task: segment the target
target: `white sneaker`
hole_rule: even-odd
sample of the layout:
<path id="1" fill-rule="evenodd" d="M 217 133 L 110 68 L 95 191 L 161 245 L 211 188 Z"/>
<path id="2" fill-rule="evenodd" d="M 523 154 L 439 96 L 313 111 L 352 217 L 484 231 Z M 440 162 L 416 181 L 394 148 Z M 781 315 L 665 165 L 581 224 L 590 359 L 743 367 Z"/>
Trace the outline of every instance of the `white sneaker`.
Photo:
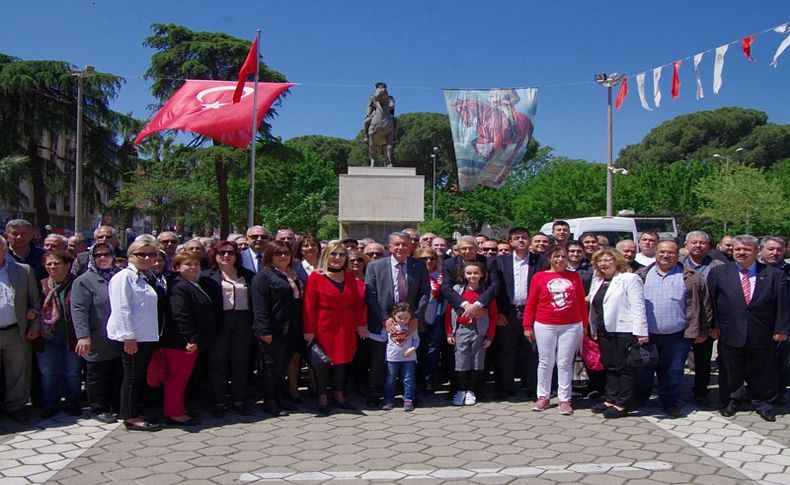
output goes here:
<path id="1" fill-rule="evenodd" d="M 471 391 L 467 391 L 465 397 L 464 404 L 468 406 L 471 406 L 476 404 L 476 395 Z"/>
<path id="2" fill-rule="evenodd" d="M 455 406 L 463 406 L 465 402 L 467 393 L 463 391 L 457 391 L 453 398 L 452 403 Z"/>

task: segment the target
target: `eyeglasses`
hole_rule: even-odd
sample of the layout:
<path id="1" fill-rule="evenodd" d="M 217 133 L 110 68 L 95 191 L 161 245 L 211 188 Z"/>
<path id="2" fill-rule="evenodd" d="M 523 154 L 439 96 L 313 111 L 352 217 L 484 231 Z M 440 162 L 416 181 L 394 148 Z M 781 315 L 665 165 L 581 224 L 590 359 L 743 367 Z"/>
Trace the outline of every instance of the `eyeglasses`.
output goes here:
<path id="1" fill-rule="evenodd" d="M 94 254 L 94 258 L 111 257 L 113 256 L 113 254 L 108 252 L 106 253 L 96 253 Z"/>
<path id="2" fill-rule="evenodd" d="M 236 255 L 237 254 L 236 251 L 232 250 L 219 250 L 218 252 L 217 250 L 217 255 L 222 256 Z"/>
<path id="3" fill-rule="evenodd" d="M 356 263 L 363 263 L 364 261 L 363 259 L 359 258 L 351 258 L 350 257 L 349 262 L 353 264 Z"/>
<path id="4" fill-rule="evenodd" d="M 332 257 L 339 258 L 346 257 L 347 255 L 347 253 L 343 252 L 331 252 L 330 255 Z"/>
<path id="5" fill-rule="evenodd" d="M 290 256 L 290 252 L 286 251 L 274 251 L 272 255 L 280 257 L 285 256 Z"/>
<path id="6" fill-rule="evenodd" d="M 110 239 L 114 236 L 110 235 L 99 235 L 95 236 L 96 241 L 97 240 L 101 240 Z"/>
<path id="7" fill-rule="evenodd" d="M 158 241 L 161 243 L 159 244 L 168 245 L 176 245 L 178 244 L 178 240 L 172 239 L 174 240 L 164 240 Z"/>
<path id="8" fill-rule="evenodd" d="M 138 253 L 133 253 L 134 256 L 141 259 L 155 258 L 157 256 L 157 252 L 136 252 Z"/>
<path id="9" fill-rule="evenodd" d="M 436 259 L 436 257 L 431 256 L 427 256 L 418 258 L 424 261 L 435 261 Z"/>
<path id="10" fill-rule="evenodd" d="M 380 252 L 368 252 L 364 254 L 368 255 L 366 256 L 372 257 L 383 256 L 384 253 Z"/>
<path id="11" fill-rule="evenodd" d="M 270 239 L 268 235 L 247 235 L 247 238 L 255 240 L 261 239 L 266 240 Z"/>
<path id="12" fill-rule="evenodd" d="M 484 252 L 496 252 L 497 250 L 497 248 L 481 248 L 481 251 Z"/>

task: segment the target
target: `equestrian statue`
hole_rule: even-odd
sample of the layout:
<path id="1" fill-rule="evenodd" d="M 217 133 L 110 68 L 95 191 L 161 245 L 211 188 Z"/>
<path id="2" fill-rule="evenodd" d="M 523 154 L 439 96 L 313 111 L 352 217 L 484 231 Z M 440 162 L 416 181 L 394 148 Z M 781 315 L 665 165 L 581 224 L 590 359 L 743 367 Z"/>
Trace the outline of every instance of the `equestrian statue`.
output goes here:
<path id="1" fill-rule="evenodd" d="M 396 142 L 397 124 L 395 116 L 395 102 L 393 97 L 388 94 L 386 82 L 377 82 L 375 86 L 374 94 L 370 96 L 364 121 L 363 140 L 368 143 L 370 163 L 370 167 L 374 167 L 376 160 L 383 159 L 386 167 L 392 167 L 393 146 Z"/>

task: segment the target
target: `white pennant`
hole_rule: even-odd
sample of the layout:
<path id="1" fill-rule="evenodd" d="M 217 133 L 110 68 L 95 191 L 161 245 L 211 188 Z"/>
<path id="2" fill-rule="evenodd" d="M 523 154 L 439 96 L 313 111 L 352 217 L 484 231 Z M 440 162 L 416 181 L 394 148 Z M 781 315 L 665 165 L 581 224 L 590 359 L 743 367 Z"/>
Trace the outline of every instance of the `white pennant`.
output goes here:
<path id="1" fill-rule="evenodd" d="M 788 35 L 783 41 L 778 48 L 776 52 L 770 65 L 776 68 L 777 66 L 777 60 L 780 55 L 790 46 L 790 35 Z M 790 31 L 788 24 L 784 24 L 777 27 L 773 30 L 780 34 L 784 34 Z"/>
<path id="2" fill-rule="evenodd" d="M 703 57 L 703 53 L 699 53 L 694 56 L 693 61 L 693 67 L 695 72 L 696 80 L 696 99 L 700 99 L 704 98 L 704 95 L 699 68 L 699 64 L 701 63 Z"/>
<path id="3" fill-rule="evenodd" d="M 650 107 L 646 98 L 645 91 L 645 71 L 636 75 L 637 87 L 640 100 L 642 106 L 645 110 L 652 111 Z"/>
<path id="4" fill-rule="evenodd" d="M 662 71 L 662 67 L 658 67 L 653 69 L 653 91 L 654 103 L 657 109 L 660 105 L 662 96 L 660 90 L 659 83 Z"/>
<path id="5" fill-rule="evenodd" d="M 724 57 L 728 49 L 729 44 L 725 44 L 716 48 L 715 53 L 716 53 L 714 67 L 714 72 L 713 91 L 717 95 L 722 85 L 722 73 L 724 62 Z"/>

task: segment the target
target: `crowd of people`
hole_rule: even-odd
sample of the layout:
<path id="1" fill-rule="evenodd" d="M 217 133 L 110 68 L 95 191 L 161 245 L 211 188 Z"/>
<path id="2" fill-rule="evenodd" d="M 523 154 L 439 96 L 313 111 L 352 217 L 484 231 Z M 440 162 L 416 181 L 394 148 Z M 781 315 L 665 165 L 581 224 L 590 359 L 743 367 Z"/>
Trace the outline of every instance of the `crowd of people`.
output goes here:
<path id="1" fill-rule="evenodd" d="M 91 417 L 105 424 L 121 420 L 128 430 L 157 431 L 164 425 L 191 426 L 202 423 L 196 408 L 202 402 L 216 419 L 230 412 L 247 417 L 258 400 L 267 415 L 284 416 L 304 406 L 302 399 L 314 394 L 319 416 L 356 408 L 349 395 L 362 394 L 366 408 L 413 411 L 428 393 L 443 391 L 453 406 L 469 406 L 483 400 L 514 400 L 519 394 L 534 402 L 533 411 L 546 412 L 556 395 L 558 413 L 573 415 L 575 402 L 585 401 L 605 418 L 620 418 L 647 404 L 657 383 L 658 401 L 669 417 L 682 416 L 685 366 L 694 368 L 693 394 L 696 405 L 708 406 L 714 345 L 717 349 L 719 413 L 732 417 L 749 400 L 762 419 L 775 421 L 774 405 L 783 402 L 790 374 L 787 336 L 790 329 L 790 268 L 785 241 L 780 237 L 724 236 L 714 249 L 706 233 L 692 230 L 681 243 L 648 231 L 633 240 L 610 241 L 604 236 L 587 232 L 572 241 L 569 224 L 556 220 L 551 234 L 532 234 L 524 227 L 511 228 L 505 241 L 472 235 L 450 239 L 408 228 L 379 243 L 371 238 L 324 241 L 283 228 L 272 232 L 258 225 L 222 240 L 196 237 L 184 242 L 172 231 L 139 236 L 122 250 L 113 227 L 98 226 L 89 245 L 81 236 L 48 235 L 38 248 L 30 222 L 9 220 L 0 241 L 0 365 L 4 410 L 15 421 L 29 420 L 32 399 L 45 419 L 57 414 L 82 415 L 86 401 Z M 637 363 L 629 356 L 637 349 L 651 347 L 654 359 Z M 584 374 L 587 387 L 573 389 Z"/>

